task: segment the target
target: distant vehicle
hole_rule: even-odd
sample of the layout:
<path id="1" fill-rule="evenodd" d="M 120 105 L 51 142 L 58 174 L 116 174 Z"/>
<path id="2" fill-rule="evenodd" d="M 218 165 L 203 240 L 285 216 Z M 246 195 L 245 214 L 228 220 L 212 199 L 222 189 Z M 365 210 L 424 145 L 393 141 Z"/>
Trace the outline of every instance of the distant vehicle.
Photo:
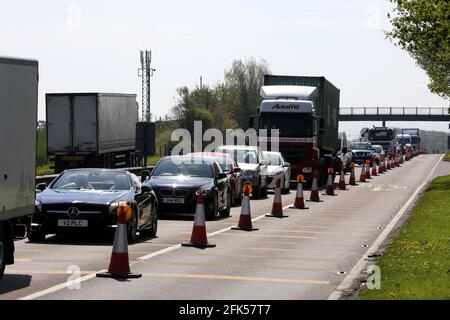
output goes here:
<path id="1" fill-rule="evenodd" d="M 241 173 L 241 169 L 237 163 L 231 155 L 225 153 L 217 152 L 198 152 L 196 153 L 189 153 L 188 155 L 200 156 L 204 156 L 211 157 L 218 162 L 222 169 L 224 173 L 226 173 L 231 187 L 232 199 L 232 206 L 236 206 L 241 204 L 243 197 L 243 185 Z"/>
<path id="2" fill-rule="evenodd" d="M 205 191 L 204 201 L 205 209 L 205 215 L 207 219 L 213 219 L 219 216 L 229 216 L 232 202 L 232 190 L 226 173 L 224 173 L 220 166 L 214 158 L 201 156 L 167 156 L 160 160 L 152 171 L 148 180 L 143 184 L 153 189 L 157 196 L 160 204 L 160 215 L 178 213 L 194 215 L 195 214 L 197 203 L 196 191 Z"/>
<path id="3" fill-rule="evenodd" d="M 243 182 L 248 181 L 252 182 L 252 196 L 254 199 L 258 199 L 267 197 L 268 182 L 267 169 L 268 161 L 264 160 L 262 153 L 258 147 L 253 146 L 231 145 L 224 145 L 217 147 L 216 151 L 231 154 L 241 169 L 241 174 Z"/>
<path id="4" fill-rule="evenodd" d="M 419 155 L 421 147 L 420 144 L 421 140 L 420 135 L 420 129 L 418 128 L 403 128 L 402 131 L 403 134 L 410 134 L 412 147 L 414 151 L 413 153 L 417 155 L 418 153 Z"/>
<path id="5" fill-rule="evenodd" d="M 136 241 L 136 234 L 139 230 L 141 235 L 155 236 L 157 232 L 159 203 L 155 194 L 148 186 L 142 185 L 138 177 L 126 171 L 110 169 L 71 169 L 63 172 L 47 187 L 42 183 L 37 185 L 36 189 L 42 191 L 36 195 L 36 210 L 33 216 L 29 240 L 33 242 L 39 242 L 44 240 L 47 234 L 63 234 L 87 231 L 105 234 L 113 230 L 117 224 L 117 216 L 116 211 L 117 207 L 123 204 L 129 204 L 133 210 L 133 215 L 128 222 L 128 238 L 130 242 Z"/>
<path id="6" fill-rule="evenodd" d="M 38 104 L 38 61 L 0 57 L 0 174 L 0 278 L 2 278 L 6 265 L 14 264 L 14 239 L 26 237 L 30 224 L 31 216 L 34 212 L 36 163 L 36 124 Z"/>
<path id="7" fill-rule="evenodd" d="M 353 161 L 354 162 L 358 164 L 362 164 L 366 162 L 368 159 L 372 164 L 374 160 L 374 152 L 373 152 L 371 143 L 367 142 L 356 142 L 358 143 L 353 143 L 350 147 L 352 153 Z"/>
<path id="8" fill-rule="evenodd" d="M 385 153 L 383 146 L 379 145 L 372 145 L 372 149 L 374 154 L 374 160 L 376 164 L 378 164 L 384 159 L 386 154 Z"/>
<path id="9" fill-rule="evenodd" d="M 91 93 L 57 93 L 55 94 L 46 94 L 47 134 L 47 155 L 55 161 L 55 172 L 59 173 L 66 169 L 87 167 L 108 168 L 133 167 L 141 161 L 135 151 L 136 137 L 136 126 L 138 118 L 138 107 L 135 94 Z"/>
<path id="10" fill-rule="evenodd" d="M 282 179 L 280 184 L 282 193 L 288 193 L 290 188 L 290 181 L 291 167 L 290 163 L 286 161 L 280 152 L 263 151 L 263 158 L 269 162 L 267 167 L 268 179 L 268 189 L 275 189 L 276 185 L 276 179 Z"/>
<path id="11" fill-rule="evenodd" d="M 390 155 L 394 153 L 396 148 L 396 133 L 395 129 L 387 127 L 375 127 L 369 128 L 367 132 L 367 137 L 368 141 L 373 145 L 380 145 L 384 148 L 385 153 Z"/>
<path id="12" fill-rule="evenodd" d="M 342 162 L 344 168 L 344 172 L 349 172 L 351 169 L 351 164 L 353 161 L 352 152 L 349 151 L 347 138 L 345 132 L 339 132 L 338 135 L 338 150 L 337 154 L 340 158 Z"/>
<path id="13" fill-rule="evenodd" d="M 291 163 L 291 175 L 290 179 L 294 184 L 299 173 L 304 175 L 307 183 L 311 184 L 313 177 L 313 171 L 318 170 L 319 174 L 320 184 L 325 184 L 327 176 L 327 168 L 336 166 L 340 161 L 335 161 L 337 156 L 336 143 L 338 136 L 338 121 L 340 90 L 324 77 L 293 76 L 275 75 L 264 75 L 264 84 L 261 88 L 260 93 L 263 100 L 259 108 L 259 115 L 250 117 L 249 126 L 258 129 L 267 129 L 267 138 L 260 136 L 260 143 L 267 141 L 267 150 L 271 150 L 271 132 L 275 129 L 279 130 L 278 149 L 272 151 L 280 151 L 288 162 Z M 257 117 L 258 121 L 253 120 Z"/>
<path id="14" fill-rule="evenodd" d="M 408 134 L 397 134 L 396 138 L 397 140 L 397 142 L 400 148 L 400 152 L 404 153 L 406 152 L 406 148 L 411 148 L 412 146 L 412 140 L 410 135 Z"/>

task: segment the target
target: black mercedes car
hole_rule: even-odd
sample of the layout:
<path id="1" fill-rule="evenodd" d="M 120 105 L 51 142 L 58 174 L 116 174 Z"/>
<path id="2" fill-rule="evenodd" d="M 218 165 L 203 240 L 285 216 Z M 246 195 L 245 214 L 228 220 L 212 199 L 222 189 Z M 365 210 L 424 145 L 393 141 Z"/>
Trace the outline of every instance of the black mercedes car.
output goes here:
<path id="1" fill-rule="evenodd" d="M 232 193 L 231 188 L 226 175 L 222 170 L 219 164 L 212 157 L 190 155 L 192 156 L 171 156 L 165 157 L 159 161 L 151 173 L 149 179 L 143 183 L 152 188 L 157 195 L 160 205 L 159 212 L 162 216 L 165 213 L 194 214 L 196 209 L 197 201 L 196 191 L 207 191 L 204 197 L 205 209 L 205 215 L 207 219 L 213 219 L 218 216 L 228 216 L 230 213 Z"/>
<path id="2" fill-rule="evenodd" d="M 126 204 L 131 205 L 134 215 L 128 220 L 128 237 L 130 242 L 135 242 L 138 230 L 141 235 L 156 236 L 157 230 L 159 204 L 155 194 L 149 187 L 141 184 L 140 180 L 137 176 L 126 171 L 110 169 L 74 169 L 64 171 L 47 187 L 43 184 L 36 185 L 36 189 L 42 191 L 36 195 L 35 212 L 32 218 L 31 229 L 29 236 L 29 241 L 44 241 L 46 234 L 62 234 L 70 232 L 86 231 L 105 232 L 114 230 L 117 223 L 116 208 L 121 205 Z"/>

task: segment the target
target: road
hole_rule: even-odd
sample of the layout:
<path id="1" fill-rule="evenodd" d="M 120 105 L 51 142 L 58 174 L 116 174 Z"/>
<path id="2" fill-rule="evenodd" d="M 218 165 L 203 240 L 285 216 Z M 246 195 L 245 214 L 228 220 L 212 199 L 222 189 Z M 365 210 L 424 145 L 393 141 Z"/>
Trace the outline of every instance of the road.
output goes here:
<path id="1" fill-rule="evenodd" d="M 306 202 L 308 210 L 288 209 L 295 200 L 295 190 L 282 197 L 284 213 L 290 216 L 282 219 L 265 217 L 272 207 L 273 193 L 267 199 L 250 201 L 253 223 L 259 230 L 250 232 L 229 230 L 239 219 L 240 208 L 232 208 L 231 217 L 206 222 L 209 241 L 216 244 L 215 248 L 202 249 L 179 247 L 180 242 L 189 240 L 192 228 L 192 218 L 170 217 L 160 220 L 157 239 L 143 239 L 129 247 L 132 272 L 142 273 L 142 278 L 123 281 L 95 277 L 95 272 L 108 268 L 111 251 L 111 242 L 92 239 L 70 239 L 51 236 L 44 243 L 36 244 L 24 240 L 16 242 L 16 264 L 8 267 L 4 278 L 0 285 L 0 299 L 231 299 L 327 299 L 374 242 L 400 209 L 429 175 L 439 159 L 440 155 L 420 155 L 400 167 L 344 191 L 336 190 L 336 196 L 326 196 L 324 191 L 320 192 L 322 203 Z M 78 271 L 82 278 L 78 289 L 66 286 L 66 281 L 74 278 Z M 305 191 L 305 198 L 309 200 L 309 191 Z"/>

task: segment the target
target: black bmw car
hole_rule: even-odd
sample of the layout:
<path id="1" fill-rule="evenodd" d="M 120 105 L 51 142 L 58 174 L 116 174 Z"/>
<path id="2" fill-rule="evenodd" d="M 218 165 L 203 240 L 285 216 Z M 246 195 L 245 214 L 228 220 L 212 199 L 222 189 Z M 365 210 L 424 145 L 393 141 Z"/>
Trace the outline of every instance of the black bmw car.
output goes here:
<path id="1" fill-rule="evenodd" d="M 219 164 L 212 157 L 190 155 L 192 156 L 169 156 L 160 160 L 151 173 L 149 179 L 143 183 L 152 188 L 158 198 L 160 205 L 159 211 L 162 216 L 165 213 L 194 214 L 196 209 L 197 199 L 196 190 L 207 191 L 204 197 L 205 209 L 205 215 L 207 219 L 213 219 L 218 216 L 228 216 L 230 213 L 232 193 L 231 188 L 226 175 L 222 170 Z"/>
<path id="2" fill-rule="evenodd" d="M 126 171 L 110 169 L 75 169 L 63 171 L 47 188 L 44 184 L 39 184 L 36 188 L 42 191 L 36 195 L 35 212 L 32 218 L 31 231 L 29 235 L 29 241 L 44 241 L 46 234 L 62 234 L 70 232 L 86 231 L 103 232 L 114 230 L 117 223 L 116 208 L 121 205 L 128 204 L 133 208 L 133 215 L 128 222 L 128 237 L 130 242 L 135 242 L 138 230 L 141 235 L 155 236 L 157 232 L 158 202 L 156 195 L 148 186 L 142 185 L 138 177 Z"/>

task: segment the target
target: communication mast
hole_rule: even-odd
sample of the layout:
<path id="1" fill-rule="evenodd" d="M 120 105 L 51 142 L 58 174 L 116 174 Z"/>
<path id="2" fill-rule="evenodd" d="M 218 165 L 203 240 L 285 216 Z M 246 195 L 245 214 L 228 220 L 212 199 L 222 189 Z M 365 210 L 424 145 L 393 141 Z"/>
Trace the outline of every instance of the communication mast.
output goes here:
<path id="1" fill-rule="evenodd" d="M 140 54 L 141 68 L 138 69 L 138 76 L 142 78 L 142 104 L 141 102 L 142 110 L 142 121 L 147 122 L 151 122 L 150 103 L 150 79 L 153 75 L 156 69 L 151 68 L 151 51 L 146 50 L 142 51 L 141 49 Z"/>

